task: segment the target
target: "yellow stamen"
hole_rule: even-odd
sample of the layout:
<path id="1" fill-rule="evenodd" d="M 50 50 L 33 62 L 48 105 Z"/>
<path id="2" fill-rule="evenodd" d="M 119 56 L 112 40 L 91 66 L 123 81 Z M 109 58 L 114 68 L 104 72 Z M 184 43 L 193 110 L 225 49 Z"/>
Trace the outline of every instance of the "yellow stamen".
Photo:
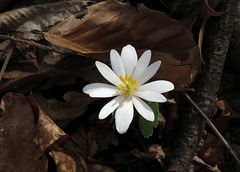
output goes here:
<path id="1" fill-rule="evenodd" d="M 121 91 L 123 91 L 122 93 L 127 95 L 127 96 L 131 94 L 131 93 L 135 93 L 136 90 L 137 92 L 137 87 L 133 87 L 135 86 L 137 81 L 132 78 L 132 74 L 129 78 L 127 74 L 125 74 L 125 78 L 124 78 L 121 76 L 119 77 L 123 84 L 120 84 L 119 87 Z"/>

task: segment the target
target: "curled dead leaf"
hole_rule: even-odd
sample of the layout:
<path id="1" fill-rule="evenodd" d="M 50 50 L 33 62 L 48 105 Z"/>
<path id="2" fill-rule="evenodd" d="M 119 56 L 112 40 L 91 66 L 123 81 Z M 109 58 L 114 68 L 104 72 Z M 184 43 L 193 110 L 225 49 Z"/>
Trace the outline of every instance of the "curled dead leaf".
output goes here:
<path id="1" fill-rule="evenodd" d="M 54 160 L 56 164 L 57 168 L 57 172 L 77 172 L 77 169 L 76 164 L 73 158 L 69 155 L 65 154 L 65 153 L 53 150 L 48 154 L 54 159 Z"/>
<path id="2" fill-rule="evenodd" d="M 51 150 L 50 146 L 59 142 L 61 142 L 66 139 L 67 139 L 67 135 L 46 115 L 38 105 L 35 100 L 31 97 L 29 97 L 28 100 L 31 104 L 35 111 L 38 115 L 38 120 L 36 125 L 35 134 L 33 141 L 39 146 L 42 151 L 47 151 L 45 150 L 49 149 Z"/>
<path id="3" fill-rule="evenodd" d="M 162 162 L 166 155 L 162 148 L 162 146 L 158 145 L 151 145 L 149 148 L 148 152 L 144 153 L 145 152 L 140 152 L 140 151 L 136 149 L 133 151 L 132 152 L 135 157 L 146 159 L 155 159 L 161 164 L 159 165 L 163 165 L 163 162 Z"/>
<path id="4" fill-rule="evenodd" d="M 58 141 L 59 142 L 61 138 L 65 138 L 66 134 L 51 121 L 41 110 L 32 98 L 28 98 L 24 96 L 19 94 L 7 93 L 3 98 L 1 102 L 1 109 L 3 109 L 3 113 L 1 114 L 0 125 L 0 167 L 1 171 L 12 172 L 43 172 L 47 171 L 47 157 L 45 152 L 47 148 L 52 145 Z"/>
<path id="5" fill-rule="evenodd" d="M 45 39 L 56 45 L 64 47 L 93 57 L 97 60 L 105 61 L 109 60 L 109 53 L 111 49 L 119 50 L 127 44 L 132 44 L 137 50 L 139 54 L 147 49 L 151 49 L 153 53 L 153 59 L 162 60 L 162 68 L 165 68 L 158 77 L 158 79 L 167 79 L 175 83 L 175 87 L 182 87 L 192 82 L 198 68 L 201 63 L 201 59 L 199 55 L 199 51 L 195 43 L 191 32 L 186 29 L 181 22 L 172 19 L 164 13 L 148 9 L 143 4 L 139 4 L 137 10 L 130 6 L 115 0 L 111 0 L 96 4 L 90 7 L 87 15 L 82 20 L 78 19 L 74 16 L 72 16 L 60 23 L 45 34 Z M 193 60 L 188 60 L 192 58 Z"/>

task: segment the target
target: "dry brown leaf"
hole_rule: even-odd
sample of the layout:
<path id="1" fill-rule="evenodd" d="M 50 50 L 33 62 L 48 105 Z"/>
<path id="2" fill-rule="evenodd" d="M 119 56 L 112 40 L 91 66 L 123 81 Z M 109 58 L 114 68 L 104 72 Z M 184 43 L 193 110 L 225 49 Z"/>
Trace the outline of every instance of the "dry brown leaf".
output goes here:
<path id="1" fill-rule="evenodd" d="M 148 152 L 144 153 L 145 152 L 141 152 L 137 149 L 136 149 L 133 151 L 132 152 L 135 157 L 146 159 L 155 159 L 161 164 L 159 165 L 163 165 L 163 162 L 162 162 L 166 155 L 162 148 L 162 146 L 158 145 L 151 145 L 149 148 Z"/>
<path id="2" fill-rule="evenodd" d="M 28 97 L 28 100 L 31 104 L 35 111 L 38 115 L 38 119 L 35 130 L 35 135 L 33 140 L 35 143 L 35 144 L 39 146 L 42 151 L 50 150 L 53 149 L 49 146 L 55 146 L 56 143 L 64 141 L 66 138 L 67 140 L 67 135 L 48 117 L 42 110 L 38 105 L 36 102 L 32 97 Z"/>
<path id="3" fill-rule="evenodd" d="M 57 172 L 77 172 L 77 167 L 74 159 L 69 155 L 65 154 L 65 153 L 54 150 L 52 150 L 49 154 L 54 160 L 56 164 L 57 168 Z"/>
<path id="4" fill-rule="evenodd" d="M 89 121 L 83 123 L 82 121 L 78 121 L 73 127 L 74 127 L 74 132 L 68 134 L 71 136 L 71 140 L 66 140 L 65 144 L 64 142 L 66 148 L 75 152 L 82 153 L 87 156 L 91 158 L 98 153 L 99 153 L 107 149 L 110 144 L 114 145 L 118 145 L 118 140 L 112 127 L 111 123 L 108 121 L 100 121 L 97 119 L 91 119 L 93 120 Z"/>
<path id="5" fill-rule="evenodd" d="M 110 49 L 115 49 L 119 51 L 121 48 L 127 44 L 132 44 L 137 49 L 139 54 L 147 49 L 151 49 L 153 52 L 153 60 L 159 59 L 162 60 L 162 68 L 165 68 L 159 72 L 158 79 L 167 79 L 173 82 L 176 87 L 181 87 L 192 82 L 196 70 L 201 63 L 198 50 L 195 43 L 191 32 L 190 32 L 179 22 L 170 18 L 164 13 L 148 9 L 142 4 L 138 5 L 138 10 L 128 5 L 119 2 L 115 0 L 111 0 L 91 6 L 87 15 L 81 20 L 73 16 L 70 17 L 59 24 L 45 34 L 45 38 L 50 42 L 56 45 L 60 46 L 89 55 L 98 60 L 104 61 L 109 60 L 109 55 Z M 193 60 L 188 60 L 192 58 Z"/>
<path id="6" fill-rule="evenodd" d="M 16 9 L 9 11 L 0 14 L 0 28 L 1 32 L 8 32 L 9 30 L 13 31 L 17 29 L 18 31 L 23 32 L 29 32 L 35 30 L 39 31 L 43 31 L 46 28 L 51 26 L 60 21 L 61 21 L 72 14 L 78 12 L 82 10 L 83 3 L 79 1 L 68 1 L 64 2 L 60 2 L 48 4 L 39 5 L 35 5 L 27 7 Z"/>
<path id="7" fill-rule="evenodd" d="M 0 153 L 0 169 L 5 172 L 11 171 L 12 172 L 38 172 L 42 172 L 47 171 L 47 158 L 45 152 L 50 146 L 62 139 L 66 138 L 66 134 L 51 121 L 41 110 L 32 98 L 28 98 L 18 94 L 8 93 L 3 97 L 1 103 L 1 107 L 3 111 L 2 117 L 0 123 Z"/>
<path id="8" fill-rule="evenodd" d="M 226 101 L 227 100 L 222 99 L 224 100 L 220 100 L 217 102 L 217 106 L 222 110 L 222 115 L 225 116 L 230 116 L 231 113 L 231 109 Z"/>
<path id="9" fill-rule="evenodd" d="M 191 32 L 185 29 L 183 25 L 179 22 L 170 18 L 164 13 L 148 9 L 142 3 L 138 7 L 138 11 L 134 8 L 114 0 L 111 0 L 91 6 L 87 15 L 81 20 L 77 19 L 73 16 L 65 20 L 52 29 L 47 33 L 45 33 L 45 38 L 49 41 L 57 45 L 65 47 L 85 54 L 104 53 L 108 53 L 111 48 L 119 49 L 126 45 L 126 43 L 132 43 L 138 50 L 147 48 L 161 52 L 170 53 L 176 55 L 175 57 L 180 60 L 184 60 L 188 58 L 190 48 L 194 47 L 195 44 Z"/>
<path id="10" fill-rule="evenodd" d="M 39 105 L 51 118 L 52 119 L 61 127 L 65 127 L 74 119 L 81 116 L 86 110 L 91 102 L 94 100 L 90 98 L 84 94 L 78 92 L 72 91 L 70 91 L 64 94 L 64 98 L 65 102 L 62 102 L 52 98 L 53 99 L 47 99 L 45 98 L 40 94 L 36 92 L 33 93 L 34 96 Z"/>
<path id="11" fill-rule="evenodd" d="M 223 143 L 219 141 L 219 139 L 215 136 L 211 134 L 208 133 L 207 136 L 207 138 L 204 144 L 204 145 L 199 148 L 198 147 L 197 153 L 200 158 L 206 163 L 212 166 L 216 165 L 217 164 L 220 168 L 224 166 L 225 164 L 225 159 L 224 161 L 225 155 L 225 147 Z"/>
<path id="12" fill-rule="evenodd" d="M 42 152 L 40 148 L 33 142 L 35 126 L 36 126 L 37 117 L 33 110 L 31 105 L 25 96 L 8 93 L 3 98 L 1 102 L 1 107 L 3 110 L 3 112 L 0 124 L 0 140 L 0 167 L 1 171 L 8 172 L 47 172 L 47 158 L 45 152 Z"/>

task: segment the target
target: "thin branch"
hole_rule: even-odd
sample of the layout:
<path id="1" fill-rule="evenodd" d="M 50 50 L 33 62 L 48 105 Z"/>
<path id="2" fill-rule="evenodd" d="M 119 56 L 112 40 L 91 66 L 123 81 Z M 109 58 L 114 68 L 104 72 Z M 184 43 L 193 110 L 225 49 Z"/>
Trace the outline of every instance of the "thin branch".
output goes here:
<path id="1" fill-rule="evenodd" d="M 204 112 L 199 108 L 195 102 L 191 99 L 187 93 L 185 93 L 186 98 L 189 100 L 189 101 L 194 107 L 201 115 L 206 121 L 207 123 L 216 134 L 218 138 L 219 138 L 229 151 L 232 155 L 236 161 L 238 166 L 240 166 L 240 161 L 238 157 L 235 153 L 232 148 L 224 138 L 214 125 Z"/>
<path id="2" fill-rule="evenodd" d="M 71 53 L 68 53 L 71 52 L 72 52 L 74 51 L 66 49 L 68 50 L 69 52 L 65 52 L 64 51 L 60 51 L 54 48 L 40 44 L 33 41 L 31 41 L 24 39 L 16 38 L 8 35 L 4 35 L 0 34 L 0 39 L 7 39 L 17 42 L 19 42 L 31 45 L 37 47 L 41 49 L 50 51 L 55 52 L 60 54 L 64 54 L 67 55 Z M 78 52 L 74 52 L 75 53 L 76 53 L 80 55 L 84 55 Z"/>
<path id="3" fill-rule="evenodd" d="M 9 50 L 6 58 L 5 59 L 5 60 L 0 72 L 0 82 L 1 82 L 3 75 L 3 74 L 5 71 L 9 61 L 13 53 L 13 45 Z"/>

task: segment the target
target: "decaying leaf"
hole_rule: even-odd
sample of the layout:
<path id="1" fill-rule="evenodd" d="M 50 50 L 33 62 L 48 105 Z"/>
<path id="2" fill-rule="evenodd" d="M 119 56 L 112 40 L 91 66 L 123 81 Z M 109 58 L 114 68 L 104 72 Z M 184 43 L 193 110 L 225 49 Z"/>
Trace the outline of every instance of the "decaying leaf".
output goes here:
<path id="1" fill-rule="evenodd" d="M 162 146 L 158 145 L 151 145 L 149 148 L 148 152 L 146 153 L 140 152 L 140 151 L 136 149 L 132 152 L 135 157 L 147 159 L 155 159 L 161 164 L 159 165 L 163 165 L 163 162 L 162 162 L 166 155 L 162 148 Z"/>
<path id="2" fill-rule="evenodd" d="M 49 153 L 52 158 L 53 158 L 56 164 L 57 168 L 57 172 L 78 172 L 77 169 L 76 164 L 73 158 L 69 155 L 65 154 L 65 153 L 53 150 L 50 152 Z"/>
<path id="3" fill-rule="evenodd" d="M 67 149 L 72 150 L 79 153 L 84 153 L 84 155 L 91 157 L 91 158 L 98 153 L 102 151 L 107 149 L 110 144 L 117 145 L 118 145 L 118 140 L 115 134 L 114 135 L 115 132 L 112 128 L 110 122 L 106 121 L 99 121 L 98 119 L 94 119 L 90 121 L 88 121 L 89 125 L 80 121 L 79 121 L 73 126 L 74 128 L 74 132 L 68 134 L 71 136 L 71 140 L 67 140 L 64 144 Z"/>
<path id="4" fill-rule="evenodd" d="M 231 109 L 226 101 L 227 100 L 222 99 L 224 100 L 220 100 L 217 102 L 217 106 L 222 110 L 222 115 L 225 116 L 230 116 L 231 113 Z"/>
<path id="5" fill-rule="evenodd" d="M 42 31 L 46 28 L 55 24 L 60 21 L 61 21 L 70 15 L 77 12 L 81 11 L 83 6 L 83 1 L 78 1 L 74 0 L 72 1 L 66 1 L 49 4 L 37 5 L 16 9 L 0 14 L 0 28 L 1 32 L 6 32 L 10 30 L 12 31 L 16 30 L 22 32 L 30 32 L 35 30 L 40 31 Z"/>
<path id="6" fill-rule="evenodd" d="M 165 13 L 151 10 L 140 4 L 137 9 L 128 5 L 119 2 L 115 0 L 111 0 L 91 6 L 87 15 L 82 20 L 78 19 L 74 16 L 72 16 L 62 22 L 45 34 L 45 38 L 50 42 L 56 45 L 71 49 L 93 57 L 98 60 L 104 61 L 109 60 L 109 53 L 111 49 L 119 50 L 127 44 L 131 44 L 138 50 L 139 56 L 145 49 L 151 49 L 153 52 L 153 60 L 159 59 L 162 60 L 162 68 L 157 77 L 159 79 L 167 79 L 175 83 L 175 87 L 181 87 L 192 82 L 197 69 L 201 63 L 201 59 L 192 35 L 181 23 L 168 17 Z"/>
<path id="7" fill-rule="evenodd" d="M 72 91 L 73 92 L 68 92 L 64 94 L 64 96 L 65 102 L 61 102 L 55 99 L 46 99 L 38 93 L 36 92 L 33 94 L 36 100 L 40 106 L 51 118 L 52 119 L 61 127 L 65 127 L 74 119 L 81 116 L 86 110 L 88 106 L 93 100 L 84 94 Z"/>
<path id="8" fill-rule="evenodd" d="M 217 164 L 220 168 L 224 166 L 225 162 L 224 158 L 224 154 L 225 148 L 222 142 L 221 143 L 217 137 L 213 135 L 208 133 L 207 136 L 207 138 L 203 146 L 199 147 L 197 152 L 199 157 L 206 163 L 212 166 L 214 166 Z"/>
<path id="9" fill-rule="evenodd" d="M 20 95 L 15 95 L 11 93 L 7 93 L 3 98 L 1 103 L 1 107 L 3 110 L 3 112 L 0 124 L 1 131 L 0 162 L 0 167 L 1 171 L 24 172 L 28 171 L 31 172 L 43 172 L 47 171 L 47 158 L 44 152 L 42 152 L 40 148 L 36 146 L 33 141 L 34 135 L 34 130 L 36 125 L 37 117 L 34 113 L 33 109 L 31 105 L 26 98 Z"/>
<path id="10" fill-rule="evenodd" d="M 12 172 L 42 172 L 47 171 L 47 158 L 45 152 L 47 148 L 66 136 L 64 132 L 53 123 L 40 109 L 32 98 L 28 98 L 18 94 L 8 93 L 2 98 L 1 104 L 1 109 L 3 109 L 3 113 L 1 114 L 0 125 L 0 167 L 1 171 Z"/>

